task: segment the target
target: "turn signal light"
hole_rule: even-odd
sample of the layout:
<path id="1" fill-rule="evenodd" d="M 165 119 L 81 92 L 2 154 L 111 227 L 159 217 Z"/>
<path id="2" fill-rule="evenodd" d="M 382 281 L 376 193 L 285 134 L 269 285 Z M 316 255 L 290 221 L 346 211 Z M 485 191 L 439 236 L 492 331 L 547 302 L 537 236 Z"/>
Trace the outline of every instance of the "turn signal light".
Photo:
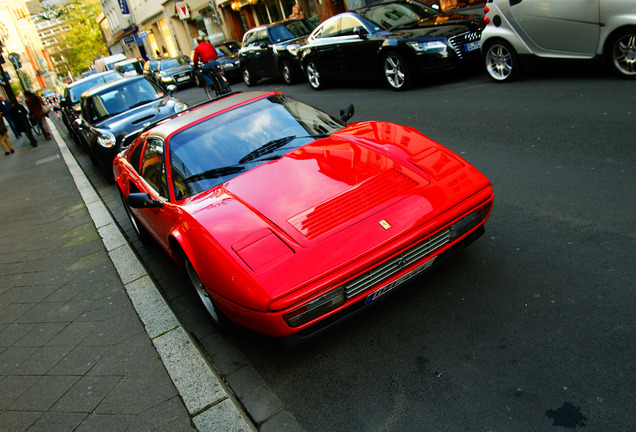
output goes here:
<path id="1" fill-rule="evenodd" d="M 485 24 L 489 24 L 491 20 L 489 19 L 491 18 L 486 17 L 485 16 L 483 20 Z"/>
<path id="2" fill-rule="evenodd" d="M 484 12 L 486 15 L 489 11 L 490 10 L 488 6 L 485 6 L 484 8 Z"/>

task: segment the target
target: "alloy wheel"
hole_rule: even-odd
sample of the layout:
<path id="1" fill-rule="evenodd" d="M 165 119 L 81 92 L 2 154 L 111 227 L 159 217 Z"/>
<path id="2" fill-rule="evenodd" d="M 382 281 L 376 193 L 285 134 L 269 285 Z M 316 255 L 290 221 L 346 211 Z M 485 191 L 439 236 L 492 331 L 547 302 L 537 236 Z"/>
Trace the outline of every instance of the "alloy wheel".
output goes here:
<path id="1" fill-rule="evenodd" d="M 317 90 L 322 87 L 322 83 L 320 74 L 316 65 L 313 61 L 309 61 L 306 66 L 306 71 L 308 80 L 312 88 Z"/>
<path id="2" fill-rule="evenodd" d="M 618 73 L 626 77 L 631 78 L 636 77 L 636 31 L 632 30 L 633 31 L 627 31 L 617 37 L 613 45 L 611 58 L 613 66 Z"/>
<path id="3" fill-rule="evenodd" d="M 384 64 L 384 71 L 385 77 L 388 83 L 393 89 L 398 90 L 405 88 L 407 86 L 409 78 L 406 66 L 401 57 L 394 53 L 390 53 L 385 57 Z"/>
<path id="4" fill-rule="evenodd" d="M 516 54 L 513 49 L 503 42 L 496 42 L 489 45 L 485 53 L 484 58 L 486 69 L 492 79 L 499 82 L 503 82 L 511 80 L 516 75 L 519 68 L 517 64 L 517 59 Z"/>

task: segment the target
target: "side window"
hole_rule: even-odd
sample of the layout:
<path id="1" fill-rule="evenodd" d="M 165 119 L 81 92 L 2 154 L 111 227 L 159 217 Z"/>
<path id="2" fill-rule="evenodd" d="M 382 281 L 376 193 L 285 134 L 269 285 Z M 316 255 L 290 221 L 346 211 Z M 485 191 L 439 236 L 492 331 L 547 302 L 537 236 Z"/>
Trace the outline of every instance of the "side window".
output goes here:
<path id="1" fill-rule="evenodd" d="M 364 28 L 364 26 L 358 20 L 354 18 L 349 16 L 344 16 L 340 22 L 340 30 L 337 35 L 351 35 L 355 34 L 354 31 L 355 27 Z"/>
<path id="2" fill-rule="evenodd" d="M 340 26 L 340 22 L 342 22 L 338 19 L 324 26 L 321 33 L 320 32 L 319 38 L 324 38 L 337 36 Z"/>
<path id="3" fill-rule="evenodd" d="M 164 147 L 162 139 L 150 138 L 147 141 L 142 158 L 141 175 L 143 179 L 157 191 L 160 196 L 167 198 L 167 185 L 164 155 Z"/>

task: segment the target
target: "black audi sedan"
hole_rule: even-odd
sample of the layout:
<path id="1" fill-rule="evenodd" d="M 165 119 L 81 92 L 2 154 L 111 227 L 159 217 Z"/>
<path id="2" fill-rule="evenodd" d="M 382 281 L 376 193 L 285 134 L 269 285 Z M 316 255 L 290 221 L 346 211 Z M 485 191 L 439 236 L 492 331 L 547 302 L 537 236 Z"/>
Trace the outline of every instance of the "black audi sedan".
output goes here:
<path id="1" fill-rule="evenodd" d="M 188 56 L 185 55 L 173 58 L 164 58 L 148 61 L 144 66 L 143 74 L 165 90 L 168 85 L 174 84 L 178 87 L 192 85 L 195 83 L 194 78 L 194 68 L 191 60 Z"/>
<path id="2" fill-rule="evenodd" d="M 403 90 L 409 88 L 419 75 L 453 69 L 471 61 L 479 62 L 481 33 L 485 25 L 483 16 L 462 14 L 455 12 L 444 13 L 418 2 L 410 0 L 389 0 L 367 7 L 337 15 L 327 20 L 317 27 L 307 39 L 307 43 L 298 49 L 297 56 L 311 86 L 315 89 L 322 89 L 329 80 L 359 80 L 364 78 L 383 77 L 393 90 Z"/>
<path id="3" fill-rule="evenodd" d="M 315 27 L 313 23 L 305 19 L 290 19 L 257 27 L 246 32 L 243 38 L 242 47 L 239 52 L 239 59 L 242 76 L 246 86 L 254 86 L 260 78 L 271 77 L 282 77 L 286 84 L 294 84 L 302 76 L 296 56 L 297 51 Z"/>
<path id="4" fill-rule="evenodd" d="M 127 147 L 146 126 L 187 108 L 186 104 L 166 94 L 163 89 L 142 76 L 135 76 L 118 79 L 92 88 L 81 95 L 81 118 L 76 120 L 80 138 L 88 152 L 93 162 L 99 166 L 107 180 L 113 180 L 112 165 L 113 159 L 123 148 Z M 174 85 L 169 87 L 174 90 Z"/>

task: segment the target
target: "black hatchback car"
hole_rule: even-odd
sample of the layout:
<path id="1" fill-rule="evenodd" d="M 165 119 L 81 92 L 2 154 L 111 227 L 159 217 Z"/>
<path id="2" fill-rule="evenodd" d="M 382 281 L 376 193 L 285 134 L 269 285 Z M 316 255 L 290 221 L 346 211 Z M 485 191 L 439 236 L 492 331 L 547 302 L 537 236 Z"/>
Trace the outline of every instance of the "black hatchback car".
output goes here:
<path id="1" fill-rule="evenodd" d="M 68 85 L 64 91 L 57 110 L 61 111 L 61 117 L 71 137 L 77 144 L 81 144 L 78 133 L 75 121 L 80 115 L 80 97 L 83 92 L 93 87 L 122 77 L 123 75 L 116 71 L 107 71 L 107 72 L 91 74 L 86 77 L 72 83 Z"/>
<path id="2" fill-rule="evenodd" d="M 297 54 L 310 85 L 315 89 L 322 89 L 328 80 L 358 80 L 364 78 L 383 77 L 393 90 L 406 90 L 414 81 L 416 76 L 425 73 L 444 71 L 455 68 L 467 62 L 480 60 L 480 37 L 485 24 L 482 16 L 457 13 L 444 13 L 418 2 L 410 0 L 392 0 L 383 2 L 351 12 L 342 13 L 325 21 L 312 32 L 304 46 L 300 47 Z"/>
<path id="3" fill-rule="evenodd" d="M 282 77 L 286 84 L 294 84 L 301 75 L 296 55 L 298 48 L 305 42 L 306 38 L 316 26 L 306 19 L 290 19 L 250 29 L 244 36 L 242 46 L 239 55 L 240 66 L 243 79 L 247 86 L 253 86 L 260 78 L 269 77 Z"/>
<path id="4" fill-rule="evenodd" d="M 118 79 L 93 88 L 81 94 L 81 119 L 76 120 L 81 139 L 93 162 L 99 166 L 107 179 L 112 181 L 112 162 L 117 153 L 129 145 L 146 126 L 187 108 L 186 104 L 165 94 L 163 89 L 142 76 L 136 76 Z"/>

